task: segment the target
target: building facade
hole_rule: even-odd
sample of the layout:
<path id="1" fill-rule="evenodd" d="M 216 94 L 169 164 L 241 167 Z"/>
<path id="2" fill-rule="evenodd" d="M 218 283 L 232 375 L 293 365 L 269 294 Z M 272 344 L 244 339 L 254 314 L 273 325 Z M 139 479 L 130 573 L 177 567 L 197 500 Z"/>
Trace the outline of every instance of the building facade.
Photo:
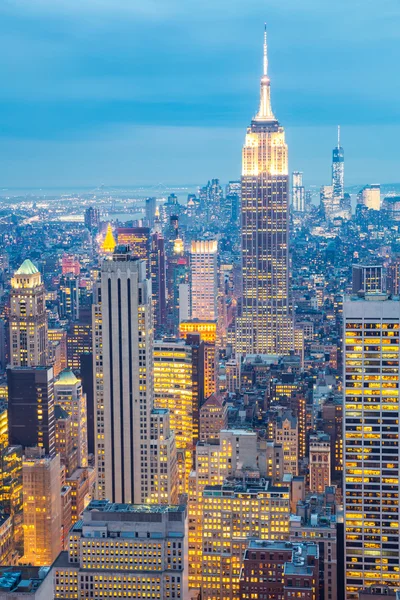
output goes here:
<path id="1" fill-rule="evenodd" d="M 61 553 L 52 568 L 55 584 L 55 597 L 60 599 L 73 598 L 89 600 L 124 597 L 139 600 L 147 599 L 182 600 L 186 599 L 185 506 L 154 507 L 141 505 L 113 504 L 106 501 L 98 501 L 90 504 L 84 513 L 82 521 L 75 524 L 69 535 L 69 551 Z"/>
<path id="2" fill-rule="evenodd" d="M 28 258 L 22 264 L 11 279 L 10 310 L 9 322 L 10 330 L 10 363 L 11 367 L 26 366 L 43 366 L 47 364 L 47 315 L 45 307 L 45 299 L 44 288 L 39 271 Z"/>
<path id="3" fill-rule="evenodd" d="M 399 300 L 389 300 L 386 295 L 373 294 L 362 299 L 355 296 L 346 298 L 343 305 L 344 323 L 343 361 L 344 367 L 344 505 L 346 596 L 348 600 L 357 598 L 360 590 L 371 585 L 380 584 L 398 587 L 400 583 L 399 533 L 400 507 L 398 500 L 399 490 L 399 396 L 398 383 L 400 363 L 399 343 L 400 305 Z"/>
<path id="4" fill-rule="evenodd" d="M 243 354 L 265 354 L 284 353 L 293 348 L 293 326 L 289 308 L 288 234 L 289 204 L 289 188 L 287 146 L 285 142 L 285 133 L 272 111 L 270 97 L 270 80 L 268 76 L 267 42 L 265 32 L 264 41 L 264 68 L 261 80 L 261 94 L 259 111 L 248 129 L 243 150 L 242 185 L 242 254 L 243 288 L 241 314 L 239 321 L 237 344 L 237 352 Z"/>

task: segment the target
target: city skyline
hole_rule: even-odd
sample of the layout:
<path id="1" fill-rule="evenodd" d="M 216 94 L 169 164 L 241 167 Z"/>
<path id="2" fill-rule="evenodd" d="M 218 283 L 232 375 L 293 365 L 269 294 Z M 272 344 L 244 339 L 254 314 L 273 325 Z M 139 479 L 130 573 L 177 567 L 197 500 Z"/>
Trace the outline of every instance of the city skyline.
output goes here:
<path id="1" fill-rule="evenodd" d="M 193 16 L 189 8 L 176 2 L 138 4 L 121 1 L 112 5 L 105 2 L 57 3 L 56 7 L 43 0 L 33 7 L 21 0 L 0 8 L 7 33 L 2 39 L 8 59 L 0 69 L 6 83 L 0 95 L 2 137 L 3 187 L 20 187 L 145 184 L 182 182 L 204 181 L 211 171 L 223 181 L 237 178 L 240 172 L 240 147 L 250 111 L 255 112 L 257 101 L 255 91 L 260 65 L 256 36 L 266 19 L 271 43 L 270 69 L 274 82 L 274 103 L 286 128 L 291 153 L 290 170 L 303 170 L 306 185 L 325 183 L 329 174 L 329 157 L 336 140 L 336 127 L 340 123 L 347 160 L 346 184 L 397 182 L 395 134 L 400 128 L 396 79 L 392 75 L 397 53 L 395 21 L 400 9 L 390 0 L 382 6 L 353 4 L 349 7 L 342 1 L 334 7 L 323 7 L 311 0 L 299 7 L 291 0 L 284 11 L 274 0 L 265 5 L 257 0 L 244 9 L 237 2 L 230 13 L 224 0 L 213 7 L 212 20 L 204 14 Z M 379 35 L 371 36 L 371 29 L 379 30 Z M 393 63 L 387 57 L 389 44 Z"/>

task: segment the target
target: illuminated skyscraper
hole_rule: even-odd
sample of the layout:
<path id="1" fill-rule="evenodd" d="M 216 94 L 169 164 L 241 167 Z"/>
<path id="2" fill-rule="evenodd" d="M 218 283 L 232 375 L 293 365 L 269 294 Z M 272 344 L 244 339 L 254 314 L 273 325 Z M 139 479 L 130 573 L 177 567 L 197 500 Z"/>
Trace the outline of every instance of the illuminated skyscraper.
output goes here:
<path id="1" fill-rule="evenodd" d="M 287 146 L 285 142 L 285 133 L 272 111 L 270 97 L 270 80 L 268 74 L 267 40 L 265 31 L 264 38 L 264 65 L 261 87 L 260 107 L 247 132 L 243 153 L 242 176 L 242 251 L 243 285 L 242 312 L 238 322 L 237 352 L 251 354 L 284 353 L 293 348 L 293 326 L 289 309 L 288 274 L 288 231 L 289 193 Z"/>
<path id="2" fill-rule="evenodd" d="M 88 467 L 88 461 L 87 423 L 86 396 L 83 392 L 81 381 L 76 377 L 72 371 L 68 370 L 62 372 L 59 378 L 55 383 L 54 387 L 55 391 L 55 403 L 63 408 L 72 417 L 72 425 L 73 445 L 78 451 L 78 465 L 81 467 Z"/>
<path id="3" fill-rule="evenodd" d="M 334 198 L 344 198 L 344 151 L 340 144 L 340 126 L 338 126 L 338 143 L 336 148 L 334 148 L 332 158 L 332 178 L 333 194 Z"/>
<path id="4" fill-rule="evenodd" d="M 359 590 L 372 585 L 387 585 L 400 588 L 399 532 L 400 511 L 399 498 L 399 378 L 400 356 L 399 352 L 400 302 L 396 300 L 388 300 L 386 295 L 373 294 L 362 299 L 355 296 L 346 299 L 343 305 L 345 339 L 343 349 L 345 402 L 344 407 L 344 512 L 346 599 L 357 599 Z"/>
<path id="5" fill-rule="evenodd" d="M 8 412 L 9 444 L 14 445 L 20 445 L 24 448 L 35 447 L 44 448 L 46 454 L 53 458 L 55 454 L 55 428 L 54 405 L 54 383 L 52 367 L 15 367 L 7 370 L 8 395 Z"/>
<path id="6" fill-rule="evenodd" d="M 61 536 L 62 517 L 61 502 L 61 479 L 60 458 L 58 454 L 52 457 L 45 456 L 43 449 L 37 448 L 32 448 L 27 451 L 23 464 L 23 484 L 24 552 L 23 563 L 38 566 L 51 565 L 62 549 Z"/>
<path id="7" fill-rule="evenodd" d="M 11 280 L 10 309 L 10 363 L 12 367 L 25 366 L 45 366 L 47 359 L 47 316 L 45 307 L 44 288 L 39 271 L 28 258 L 14 274 Z"/>
<path id="8" fill-rule="evenodd" d="M 292 172 L 292 205 L 293 211 L 298 212 L 305 212 L 305 189 L 303 185 L 303 173 L 298 171 Z"/>
<path id="9" fill-rule="evenodd" d="M 96 291 L 96 302 L 93 308 L 93 361 L 96 416 L 96 439 L 97 497 L 125 503 L 167 502 L 174 498 L 165 498 L 166 490 L 161 480 L 154 477 L 151 465 L 156 453 L 163 464 L 161 469 L 170 483 L 175 475 L 174 470 L 176 463 L 172 457 L 167 461 L 161 453 L 173 454 L 175 446 L 172 433 L 169 429 L 169 412 L 155 414 L 152 422 L 154 388 L 153 377 L 153 337 L 150 281 L 146 276 L 146 263 L 126 252 L 112 255 L 102 263 L 101 278 Z M 151 439 L 151 429 L 160 430 L 160 446 Z M 173 496 L 176 486 L 171 484 L 168 488 Z"/>
<path id="10" fill-rule="evenodd" d="M 191 247 L 190 261 L 191 273 L 192 319 L 213 320 L 217 318 L 218 271 L 217 262 L 217 255 L 218 245 L 216 240 L 208 241 L 193 241 Z"/>
<path id="11" fill-rule="evenodd" d="M 115 254 L 102 262 L 101 283 L 97 295 L 98 304 L 94 308 L 94 354 L 95 402 L 97 406 L 97 439 L 96 458 L 98 474 L 99 496 L 120 502 L 144 502 L 150 494 L 149 461 L 149 437 L 153 387 L 153 334 L 151 314 L 151 291 L 150 282 L 146 277 L 146 263 L 127 254 Z M 98 332 L 99 317 L 102 322 Z"/>

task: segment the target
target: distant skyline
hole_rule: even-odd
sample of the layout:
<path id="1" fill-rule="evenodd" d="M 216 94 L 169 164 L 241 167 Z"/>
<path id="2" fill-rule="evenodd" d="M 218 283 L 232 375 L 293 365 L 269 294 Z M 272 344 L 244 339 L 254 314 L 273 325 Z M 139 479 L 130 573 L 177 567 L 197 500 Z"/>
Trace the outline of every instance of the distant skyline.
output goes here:
<path id="1" fill-rule="evenodd" d="M 345 185 L 398 182 L 400 122 L 398 65 L 400 58 L 399 1 L 393 0 L 322 3 L 317 0 L 250 0 L 246 4 L 238 0 L 165 0 L 47 0 L 7 0 L 0 5 L 0 18 L 2 23 L 0 77 L 0 188 L 66 187 L 71 186 L 200 183 L 214 176 L 226 181 L 239 178 L 245 129 L 257 109 L 262 58 L 263 23 L 267 21 L 273 110 L 286 129 L 290 169 L 303 171 L 306 185 L 330 184 L 331 153 L 336 141 L 337 124 L 342 126 L 342 143 L 345 153 Z"/>

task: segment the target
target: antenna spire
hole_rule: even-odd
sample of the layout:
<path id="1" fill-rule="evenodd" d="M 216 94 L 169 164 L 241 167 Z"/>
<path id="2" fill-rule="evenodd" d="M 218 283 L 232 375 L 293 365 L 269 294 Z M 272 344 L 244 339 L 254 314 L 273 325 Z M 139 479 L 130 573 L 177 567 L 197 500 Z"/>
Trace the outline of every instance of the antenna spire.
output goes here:
<path id="1" fill-rule="evenodd" d="M 267 27 L 265 22 L 264 27 L 264 36 L 263 57 L 263 75 L 267 77 L 268 71 L 268 66 L 267 45 Z"/>
<path id="2" fill-rule="evenodd" d="M 338 125 L 338 148 L 340 148 L 340 137 L 341 131 L 340 132 L 340 128 L 341 130 L 340 125 Z"/>

